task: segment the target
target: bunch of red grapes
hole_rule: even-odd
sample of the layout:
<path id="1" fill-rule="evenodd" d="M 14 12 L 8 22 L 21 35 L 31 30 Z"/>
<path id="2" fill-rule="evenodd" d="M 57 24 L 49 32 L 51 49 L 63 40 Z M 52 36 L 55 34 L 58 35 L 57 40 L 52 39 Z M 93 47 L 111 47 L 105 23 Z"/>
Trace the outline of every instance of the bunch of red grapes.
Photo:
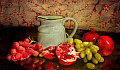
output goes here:
<path id="1" fill-rule="evenodd" d="M 25 39 L 24 40 L 24 41 L 13 42 L 12 47 L 11 51 L 10 49 L 10 54 L 8 54 L 6 58 L 9 60 L 16 61 L 20 60 L 21 61 L 30 57 L 31 56 L 38 56 L 39 54 L 40 53 L 41 53 L 43 49 L 41 44 L 36 42 L 37 43 L 31 44 L 33 42 L 29 39 L 27 38 Z"/>

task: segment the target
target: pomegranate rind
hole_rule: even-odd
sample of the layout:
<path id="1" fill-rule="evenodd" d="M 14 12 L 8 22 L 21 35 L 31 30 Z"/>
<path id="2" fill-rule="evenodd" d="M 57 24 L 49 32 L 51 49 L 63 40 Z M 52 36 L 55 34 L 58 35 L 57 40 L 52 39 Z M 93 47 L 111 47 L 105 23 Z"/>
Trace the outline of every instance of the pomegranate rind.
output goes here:
<path id="1" fill-rule="evenodd" d="M 51 53 L 46 53 L 42 56 L 45 56 L 43 57 L 50 60 L 55 59 L 55 56 Z"/>
<path id="2" fill-rule="evenodd" d="M 98 45 L 100 49 L 98 52 L 100 54 L 102 55 L 100 56 L 107 56 L 111 54 L 113 52 L 114 48 L 114 43 L 112 39 L 108 36 L 101 36 L 97 39 L 98 41 Z"/>
<path id="3" fill-rule="evenodd" d="M 63 60 L 59 59 L 59 63 L 63 65 L 69 65 L 73 64 L 76 60 L 68 62 L 66 62 Z"/>
<path id="4" fill-rule="evenodd" d="M 92 28 L 91 27 L 90 32 L 85 33 L 82 38 L 82 41 L 85 42 L 92 42 L 98 38 L 99 37 L 98 33 L 96 33 L 94 28 Z"/>
<path id="5" fill-rule="evenodd" d="M 76 55 L 75 51 L 76 53 L 74 46 L 72 44 L 65 42 L 64 43 L 60 43 L 57 47 L 56 49 L 56 53 L 59 63 L 63 65 L 70 65 L 74 63 L 77 59 L 75 55 Z M 61 53 L 62 52 L 65 50 L 59 46 L 65 45 L 63 44 L 66 44 L 68 48 L 68 46 L 70 46 L 69 49 L 73 49 L 72 50 L 71 54 L 70 52 L 65 53 L 68 54 L 73 55 L 73 58 L 69 59 L 62 59 L 61 56 L 62 56 Z"/>
<path id="6" fill-rule="evenodd" d="M 46 48 L 40 53 L 42 54 L 39 54 L 39 57 L 43 57 L 49 60 L 51 60 L 55 59 L 55 50 L 56 46 L 50 46 Z"/>

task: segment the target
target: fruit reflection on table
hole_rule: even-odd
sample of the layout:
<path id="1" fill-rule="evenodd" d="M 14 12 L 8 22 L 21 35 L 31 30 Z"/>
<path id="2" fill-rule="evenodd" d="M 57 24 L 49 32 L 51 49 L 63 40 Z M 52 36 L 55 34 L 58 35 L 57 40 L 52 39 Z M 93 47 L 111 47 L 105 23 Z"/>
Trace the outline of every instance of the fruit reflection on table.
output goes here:
<path id="1" fill-rule="evenodd" d="M 22 61 L 16 61 L 15 64 L 17 64 L 26 69 L 33 70 L 37 70 L 35 69 L 40 70 L 55 70 L 53 69 L 60 70 L 81 70 L 79 69 L 84 70 L 89 69 L 85 66 L 87 65 L 81 60 L 77 60 L 74 64 L 66 66 L 62 65 L 57 62 L 57 59 L 53 60 L 48 60 L 44 58 L 36 57 L 30 57 Z M 104 65 L 104 63 L 100 63 L 96 65 L 95 68 L 96 69 L 101 69 Z"/>

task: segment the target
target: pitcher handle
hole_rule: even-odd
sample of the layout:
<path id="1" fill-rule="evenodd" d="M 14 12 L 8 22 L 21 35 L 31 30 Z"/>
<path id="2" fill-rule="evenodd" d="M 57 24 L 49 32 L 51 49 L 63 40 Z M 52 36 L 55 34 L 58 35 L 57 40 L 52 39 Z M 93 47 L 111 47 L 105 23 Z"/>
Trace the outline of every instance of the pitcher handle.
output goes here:
<path id="1" fill-rule="evenodd" d="M 67 20 L 72 20 L 74 23 L 74 28 L 72 32 L 72 33 L 68 36 L 73 37 L 74 33 L 75 34 L 77 30 L 77 23 L 75 19 L 73 18 L 67 17 L 63 19 L 63 26 Z M 67 40 L 69 39 L 68 37 Z"/>

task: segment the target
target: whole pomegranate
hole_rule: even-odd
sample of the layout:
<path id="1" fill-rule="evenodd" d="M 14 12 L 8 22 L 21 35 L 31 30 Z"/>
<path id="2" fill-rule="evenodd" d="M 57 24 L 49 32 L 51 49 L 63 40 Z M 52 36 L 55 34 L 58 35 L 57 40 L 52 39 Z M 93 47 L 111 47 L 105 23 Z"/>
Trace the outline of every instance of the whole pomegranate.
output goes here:
<path id="1" fill-rule="evenodd" d="M 56 51 L 56 53 L 59 63 L 63 65 L 69 65 L 73 64 L 76 60 L 77 58 L 76 54 L 77 52 L 75 50 L 74 46 L 72 44 L 65 42 L 61 43 L 57 46 Z"/>
<path id="2" fill-rule="evenodd" d="M 113 52 L 114 48 L 114 43 L 112 39 L 108 36 L 100 36 L 97 40 L 97 44 L 99 47 L 100 48 L 98 52 L 99 53 L 103 56 L 107 56 L 111 54 Z"/>
<path id="3" fill-rule="evenodd" d="M 96 39 L 100 36 L 96 33 L 95 34 L 95 30 L 96 29 L 92 28 L 91 27 L 90 32 L 85 33 L 82 38 L 82 41 L 87 42 L 94 42 L 92 41 Z"/>

